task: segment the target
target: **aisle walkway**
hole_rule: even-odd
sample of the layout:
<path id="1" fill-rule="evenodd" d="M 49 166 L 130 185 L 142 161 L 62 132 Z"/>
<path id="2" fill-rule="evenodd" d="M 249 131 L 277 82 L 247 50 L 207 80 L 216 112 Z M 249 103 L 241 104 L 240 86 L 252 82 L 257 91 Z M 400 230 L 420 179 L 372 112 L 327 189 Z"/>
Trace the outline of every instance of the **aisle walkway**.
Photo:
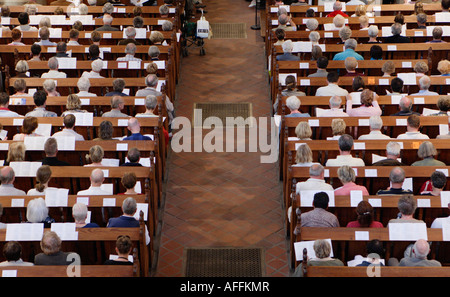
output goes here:
<path id="1" fill-rule="evenodd" d="M 287 247 L 283 222 L 283 214 L 281 198 L 281 184 L 278 178 L 277 164 L 260 164 L 260 153 L 207 153 L 171 152 L 168 162 L 168 175 L 161 234 L 157 268 L 155 275 L 163 277 L 183 276 L 183 251 L 185 247 L 262 247 L 266 250 L 265 256 L 266 276 L 285 276 L 289 275 Z M 192 119 L 194 102 L 252 102 L 254 117 L 270 117 L 269 87 L 265 67 L 264 40 L 260 36 L 260 31 L 251 30 L 250 26 L 254 23 L 254 9 L 247 8 L 249 3 L 243 0 L 206 0 L 207 20 L 211 23 L 246 23 L 247 31 L 247 39 L 213 39 L 205 41 L 206 56 L 199 56 L 199 49 L 189 49 L 189 56 L 182 59 L 180 82 L 177 88 L 177 101 L 176 106 L 177 116 L 182 116 Z"/>

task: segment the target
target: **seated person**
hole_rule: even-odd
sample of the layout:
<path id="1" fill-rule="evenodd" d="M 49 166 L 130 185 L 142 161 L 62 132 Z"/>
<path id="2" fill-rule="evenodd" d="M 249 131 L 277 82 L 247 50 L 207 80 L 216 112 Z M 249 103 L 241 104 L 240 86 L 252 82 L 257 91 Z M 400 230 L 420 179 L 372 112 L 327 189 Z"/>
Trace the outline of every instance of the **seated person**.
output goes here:
<path id="1" fill-rule="evenodd" d="M 329 103 L 330 109 L 326 109 L 322 111 L 320 112 L 322 113 L 315 115 L 318 117 L 348 117 L 348 114 L 344 112 L 341 108 L 342 102 L 342 98 L 339 96 L 332 96 L 329 101 Z"/>
<path id="2" fill-rule="evenodd" d="M 343 165 L 356 166 L 365 166 L 364 162 L 361 158 L 357 158 L 352 156 L 351 152 L 353 145 L 353 140 L 352 136 L 348 134 L 345 134 L 340 137 L 338 141 L 339 149 L 339 155 L 334 159 L 328 159 L 325 166 L 337 166 L 339 167 Z"/>
<path id="3" fill-rule="evenodd" d="M 87 218 L 88 214 L 88 209 L 86 205 L 86 204 L 78 202 L 73 205 L 72 210 L 72 215 L 74 219 L 76 226 L 76 228 L 94 228 L 99 227 L 99 225 L 95 223 L 86 223 Z"/>
<path id="4" fill-rule="evenodd" d="M 139 149 L 135 148 L 130 148 L 127 154 L 128 162 L 122 164 L 119 166 L 137 166 L 141 167 L 142 165 L 143 164 L 139 163 L 140 157 L 140 153 Z"/>
<path id="5" fill-rule="evenodd" d="M 412 115 L 408 116 L 407 121 L 406 132 L 402 134 L 398 135 L 397 139 L 429 139 L 429 136 L 420 132 L 420 117 L 417 115 Z"/>
<path id="6" fill-rule="evenodd" d="M 364 186 L 358 185 L 355 183 L 356 179 L 356 176 L 354 171 L 353 168 L 347 165 L 344 165 L 339 168 L 337 172 L 339 180 L 344 185 L 340 187 L 335 189 L 334 192 L 335 196 L 346 196 L 351 194 L 351 191 L 362 191 L 362 195 L 369 195 L 367 188 Z"/>
<path id="7" fill-rule="evenodd" d="M 129 236 L 125 235 L 122 235 L 117 238 L 115 250 L 118 256 L 117 258 L 113 259 L 109 259 L 104 262 L 104 265 L 133 265 L 133 262 L 129 261 L 128 257 L 132 251 L 133 247 L 133 245 Z"/>
<path id="8" fill-rule="evenodd" d="M 360 95 L 361 106 L 353 109 L 353 101 L 352 96 L 347 95 L 346 112 L 349 116 L 353 117 L 382 116 L 382 111 L 379 105 L 378 100 L 378 95 L 374 92 L 369 89 L 364 89 Z"/>
<path id="9" fill-rule="evenodd" d="M 370 133 L 368 134 L 363 135 L 359 136 L 358 140 L 382 139 L 390 139 L 390 137 L 382 133 L 381 130 L 383 126 L 383 121 L 381 117 L 379 116 L 371 116 L 369 119 Z"/>
<path id="10" fill-rule="evenodd" d="M 413 105 L 412 99 L 407 96 L 405 96 L 401 98 L 399 102 L 399 111 L 396 113 L 392 114 L 392 116 L 409 116 L 413 114 L 417 115 L 419 116 L 420 114 L 418 112 L 412 111 L 412 103 Z"/>
<path id="11" fill-rule="evenodd" d="M 339 75 L 337 72 L 333 71 L 334 72 L 329 72 L 327 75 L 327 86 L 323 86 L 318 88 L 316 91 L 315 96 L 335 96 L 333 95 L 342 96 L 346 96 L 348 95 L 348 91 L 346 89 L 339 87 Z"/>
<path id="12" fill-rule="evenodd" d="M 71 265 L 75 259 L 80 259 L 79 255 L 75 253 L 63 252 L 61 249 L 61 239 L 56 232 L 52 231 L 45 231 L 40 244 L 41 249 L 43 252 L 36 255 L 34 262 L 35 265 Z"/>
<path id="13" fill-rule="evenodd" d="M 301 223 L 301 227 L 339 227 L 339 222 L 336 216 L 332 213 L 327 210 L 329 202 L 329 195 L 325 192 L 318 192 L 314 195 L 313 204 L 313 210 L 305 212 L 300 215 Z"/>
<path id="14" fill-rule="evenodd" d="M 347 227 L 358 228 L 383 228 L 383 224 L 380 222 L 374 220 L 374 210 L 372 206 L 368 201 L 362 200 L 363 201 L 359 202 L 356 208 L 357 219 L 356 221 L 352 221 L 347 224 Z"/>
<path id="15" fill-rule="evenodd" d="M 33 266 L 34 264 L 35 263 L 23 261 L 22 256 L 22 248 L 21 244 L 17 241 L 9 241 L 7 242 L 6 242 L 3 248 L 3 255 L 6 260 L 0 263 L 0 266 Z"/>
<path id="16" fill-rule="evenodd" d="M 439 171 L 434 171 L 431 175 L 430 181 L 427 181 L 423 191 L 420 192 L 420 195 L 435 196 L 440 196 L 445 187 L 447 182 L 447 178 L 443 172 Z M 426 186 L 429 184 L 430 186 Z M 431 187 L 431 189 L 427 189 L 430 188 Z"/>
<path id="17" fill-rule="evenodd" d="M 425 141 L 421 143 L 417 152 L 418 157 L 423 160 L 413 162 L 410 166 L 444 166 L 445 168 L 446 164 L 445 163 L 434 158 L 438 155 L 437 151 L 432 142 L 428 141 Z"/>
<path id="18" fill-rule="evenodd" d="M 42 90 L 37 90 L 33 95 L 34 102 L 36 106 L 34 110 L 29 112 L 25 115 L 26 117 L 30 116 L 37 117 L 56 117 L 57 115 L 55 112 L 46 110 L 46 104 L 47 96 L 46 92 Z"/>
<path id="19" fill-rule="evenodd" d="M 401 148 L 399 143 L 395 141 L 390 141 L 386 146 L 386 158 L 373 163 L 372 166 L 404 166 L 406 165 L 402 163 L 398 160 L 399 156 L 400 158 Z"/>
<path id="20" fill-rule="evenodd" d="M 389 187 L 385 190 L 381 189 L 377 191 L 376 195 L 398 195 L 413 194 L 412 190 L 407 189 L 403 189 L 403 185 L 405 178 L 405 172 L 403 168 L 395 166 L 391 171 L 389 177 L 390 183 L 390 187 Z"/>

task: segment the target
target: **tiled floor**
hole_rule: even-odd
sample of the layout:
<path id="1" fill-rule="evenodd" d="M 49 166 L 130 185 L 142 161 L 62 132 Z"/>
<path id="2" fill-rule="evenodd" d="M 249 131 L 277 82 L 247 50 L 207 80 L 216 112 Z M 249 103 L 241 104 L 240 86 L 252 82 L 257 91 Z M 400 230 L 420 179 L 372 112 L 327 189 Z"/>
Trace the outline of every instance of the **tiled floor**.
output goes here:
<path id="1" fill-rule="evenodd" d="M 288 276 L 288 251 L 283 222 L 284 214 L 281 199 L 281 183 L 278 176 L 278 167 L 276 163 L 264 164 L 260 162 L 261 152 L 197 152 L 171 152 L 168 160 L 167 177 L 165 188 L 165 199 L 161 215 L 162 225 L 159 239 L 157 264 L 153 276 L 172 277 L 183 276 L 183 251 L 185 247 L 263 247 L 265 251 L 266 276 Z M 189 49 L 189 56 L 182 58 L 180 79 L 177 89 L 176 110 L 177 116 L 192 117 L 194 102 L 252 102 L 254 117 L 270 117 L 269 86 L 265 69 L 264 41 L 259 30 L 249 29 L 254 23 L 255 9 L 248 7 L 249 3 L 244 0 L 206 0 L 207 9 L 206 19 L 211 23 L 247 23 L 247 39 L 217 39 L 205 40 L 206 55 L 200 57 L 198 49 Z"/>

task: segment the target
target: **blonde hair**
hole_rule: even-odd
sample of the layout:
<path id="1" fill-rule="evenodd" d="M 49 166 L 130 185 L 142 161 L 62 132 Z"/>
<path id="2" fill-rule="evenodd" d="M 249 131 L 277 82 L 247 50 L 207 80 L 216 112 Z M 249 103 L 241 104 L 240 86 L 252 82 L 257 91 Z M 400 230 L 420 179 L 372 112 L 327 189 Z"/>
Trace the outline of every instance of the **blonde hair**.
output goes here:
<path id="1" fill-rule="evenodd" d="M 308 122 L 306 121 L 302 121 L 297 125 L 295 129 L 295 133 L 299 139 L 307 139 L 311 138 L 312 134 L 312 131 L 310 126 Z"/>
<path id="2" fill-rule="evenodd" d="M 299 146 L 296 151 L 296 163 L 309 163 L 313 161 L 313 155 L 311 150 L 308 144 L 303 144 Z"/>
<path id="3" fill-rule="evenodd" d="M 20 161 L 25 161 L 25 156 L 26 148 L 24 143 L 22 142 L 12 142 L 9 146 L 9 150 L 8 150 L 6 162 Z"/>
<path id="4" fill-rule="evenodd" d="M 78 95 L 74 94 L 71 94 L 67 96 L 67 100 L 66 107 L 67 110 L 75 110 L 81 108 L 81 101 Z"/>
<path id="5" fill-rule="evenodd" d="M 366 5 L 360 4 L 362 5 L 358 5 L 355 10 L 355 15 L 359 17 L 361 16 L 365 16 L 367 11 L 367 9 Z"/>
<path id="6" fill-rule="evenodd" d="M 342 119 L 333 119 L 331 125 L 333 136 L 337 135 L 341 135 L 345 134 L 346 126 L 346 124 L 344 120 Z"/>
<path id="7" fill-rule="evenodd" d="M 438 62 L 437 69 L 441 74 L 446 74 L 450 73 L 450 61 L 446 60 L 442 60 Z"/>
<path id="8" fill-rule="evenodd" d="M 100 163 L 102 160 L 104 156 L 104 152 L 103 148 L 99 145 L 95 145 L 91 147 L 89 151 L 89 154 L 86 155 L 86 160 L 90 160 L 89 159 L 94 163 Z"/>

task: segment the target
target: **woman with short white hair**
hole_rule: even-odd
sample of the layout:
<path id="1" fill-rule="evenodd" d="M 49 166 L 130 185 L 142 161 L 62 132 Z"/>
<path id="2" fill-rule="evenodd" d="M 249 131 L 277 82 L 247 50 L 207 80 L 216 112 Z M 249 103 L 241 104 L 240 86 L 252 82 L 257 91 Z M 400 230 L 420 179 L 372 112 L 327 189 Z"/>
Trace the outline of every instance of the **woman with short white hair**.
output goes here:
<path id="1" fill-rule="evenodd" d="M 93 78 L 105 78 L 99 74 L 103 68 L 103 61 L 99 59 L 97 59 L 91 62 L 91 68 L 92 70 L 88 72 L 89 71 L 84 71 L 82 75 L 82 77 Z"/>
<path id="2" fill-rule="evenodd" d="M 298 97 L 294 96 L 291 96 L 286 99 L 286 106 L 290 111 L 290 113 L 285 115 L 287 117 L 310 117 L 309 113 L 303 113 L 299 111 L 299 110 L 301 103 L 300 99 Z"/>
<path id="3" fill-rule="evenodd" d="M 97 96 L 96 94 L 92 93 L 89 92 L 90 84 L 89 78 L 86 77 L 82 77 L 78 80 L 77 84 L 78 90 L 79 88 L 79 93 L 76 94 L 77 96 L 82 97 Z"/>
<path id="4" fill-rule="evenodd" d="M 46 79 L 43 84 L 43 88 L 44 90 L 47 94 L 47 96 L 60 96 L 60 93 L 56 91 L 56 84 L 55 80 L 51 79 Z"/>

